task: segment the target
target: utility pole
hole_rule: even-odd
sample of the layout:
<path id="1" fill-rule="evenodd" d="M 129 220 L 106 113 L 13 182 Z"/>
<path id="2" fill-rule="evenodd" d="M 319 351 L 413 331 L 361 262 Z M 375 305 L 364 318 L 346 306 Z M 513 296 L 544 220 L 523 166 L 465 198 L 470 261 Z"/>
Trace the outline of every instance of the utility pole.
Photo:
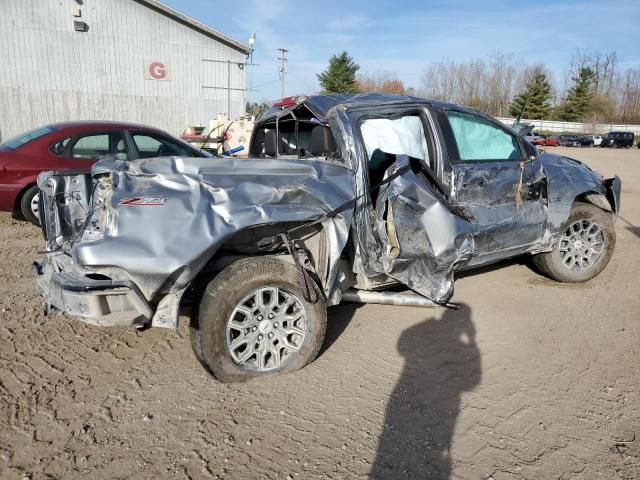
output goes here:
<path id="1" fill-rule="evenodd" d="M 286 54 L 289 50 L 282 48 L 277 49 L 282 55 L 277 59 L 281 61 L 279 72 L 280 72 L 281 90 L 281 98 L 285 97 L 284 93 L 285 89 L 285 77 L 287 72 L 286 65 L 287 59 Z"/>

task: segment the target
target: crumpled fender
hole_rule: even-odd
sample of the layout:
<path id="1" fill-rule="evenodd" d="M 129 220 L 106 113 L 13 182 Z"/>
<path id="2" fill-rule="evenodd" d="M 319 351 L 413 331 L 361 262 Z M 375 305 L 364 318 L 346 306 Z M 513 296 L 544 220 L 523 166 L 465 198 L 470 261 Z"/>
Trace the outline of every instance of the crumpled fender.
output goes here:
<path id="1" fill-rule="evenodd" d="M 541 160 L 547 179 L 548 213 L 547 225 L 548 241 L 553 242 L 561 232 L 562 228 L 568 217 L 572 206 L 577 197 L 586 193 L 593 192 L 603 195 L 607 195 L 607 189 L 603 177 L 580 161 L 566 157 L 548 153 L 542 153 Z"/>
<path id="2" fill-rule="evenodd" d="M 189 284 L 230 236 L 250 226 L 309 220 L 334 209 L 354 197 L 353 175 L 345 165 L 317 159 L 306 159 L 302 161 L 274 159 L 216 159 L 164 157 L 131 161 L 128 168 L 113 172 L 113 193 L 107 206 L 113 213 L 113 230 L 98 241 L 76 243 L 71 252 L 77 263 L 86 267 L 114 267 L 123 269 L 149 300 L 168 281 L 173 292 Z M 326 221 L 332 227 L 326 229 L 330 245 L 330 276 L 347 241 L 353 212 L 345 211 Z M 157 199 L 150 205 L 126 203 L 132 197 Z"/>
<path id="3" fill-rule="evenodd" d="M 617 175 L 609 179 L 605 179 L 604 183 L 607 190 L 606 197 L 611 207 L 613 212 L 618 216 L 620 210 L 621 194 L 621 180 Z"/>

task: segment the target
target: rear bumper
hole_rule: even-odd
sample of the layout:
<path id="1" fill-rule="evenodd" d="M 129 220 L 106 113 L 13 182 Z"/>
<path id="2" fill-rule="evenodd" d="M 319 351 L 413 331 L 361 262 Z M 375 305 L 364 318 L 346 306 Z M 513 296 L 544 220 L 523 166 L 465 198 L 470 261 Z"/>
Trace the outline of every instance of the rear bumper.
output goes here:
<path id="1" fill-rule="evenodd" d="M 114 280 L 82 269 L 73 264 L 67 255 L 60 253 L 49 253 L 42 263 L 34 262 L 33 268 L 38 293 L 44 298 L 46 313 L 64 312 L 88 323 L 105 326 L 119 326 L 149 323 L 152 316 L 152 310 L 135 284 L 127 280 Z"/>

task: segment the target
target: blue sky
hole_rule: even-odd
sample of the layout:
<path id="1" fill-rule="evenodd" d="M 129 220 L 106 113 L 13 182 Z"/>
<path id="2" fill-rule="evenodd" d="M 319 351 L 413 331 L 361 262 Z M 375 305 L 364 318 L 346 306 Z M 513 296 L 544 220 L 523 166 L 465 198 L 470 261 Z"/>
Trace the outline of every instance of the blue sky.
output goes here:
<path id="1" fill-rule="evenodd" d="M 280 96 L 278 73 L 277 48 L 288 48 L 289 61 L 285 95 L 311 93 L 319 89 L 315 74 L 325 69 L 330 55 L 347 50 L 361 67 L 362 73 L 373 73 L 384 70 L 396 72 L 406 86 L 419 87 L 421 75 L 427 63 L 445 58 L 458 61 L 487 56 L 496 49 L 513 54 L 516 60 L 528 63 L 544 62 L 553 73 L 556 84 L 561 84 L 572 53 L 578 48 L 605 51 L 617 50 L 623 70 L 629 67 L 640 68 L 640 0 L 561 1 L 536 0 L 530 1 L 457 1 L 453 2 L 364 0 L 236 0 L 232 1 L 194 0 L 162 0 L 168 5 L 226 34 L 246 43 L 251 32 L 257 36 L 254 60 L 259 65 L 254 68 L 252 82 L 257 91 L 246 95 L 251 100 L 273 99 Z"/>

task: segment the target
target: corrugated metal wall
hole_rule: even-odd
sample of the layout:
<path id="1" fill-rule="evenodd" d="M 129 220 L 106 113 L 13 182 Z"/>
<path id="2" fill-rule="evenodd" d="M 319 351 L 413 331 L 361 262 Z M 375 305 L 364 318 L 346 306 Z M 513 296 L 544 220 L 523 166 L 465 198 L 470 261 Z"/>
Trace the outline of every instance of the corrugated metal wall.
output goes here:
<path id="1" fill-rule="evenodd" d="M 39 125 L 66 120 L 101 119 L 132 121 L 159 127 L 178 135 L 187 125 L 199 122 L 205 125 L 220 112 L 228 113 L 226 90 L 203 87 L 226 87 L 228 82 L 228 64 L 202 61 L 206 59 L 244 63 L 245 54 L 194 30 L 133 0 L 85 0 L 80 4 L 74 0 L 0 0 L 0 133 L 4 139 Z M 231 118 L 236 118 L 245 111 L 244 91 L 231 91 Z M 161 62 L 167 65 L 168 80 L 148 79 L 147 67 L 150 62 Z M 231 63 L 231 88 L 244 89 L 244 70 Z M 88 32 L 74 32 L 74 20 L 86 21 Z M 82 13 L 79 19 L 73 15 L 78 7 Z"/>

